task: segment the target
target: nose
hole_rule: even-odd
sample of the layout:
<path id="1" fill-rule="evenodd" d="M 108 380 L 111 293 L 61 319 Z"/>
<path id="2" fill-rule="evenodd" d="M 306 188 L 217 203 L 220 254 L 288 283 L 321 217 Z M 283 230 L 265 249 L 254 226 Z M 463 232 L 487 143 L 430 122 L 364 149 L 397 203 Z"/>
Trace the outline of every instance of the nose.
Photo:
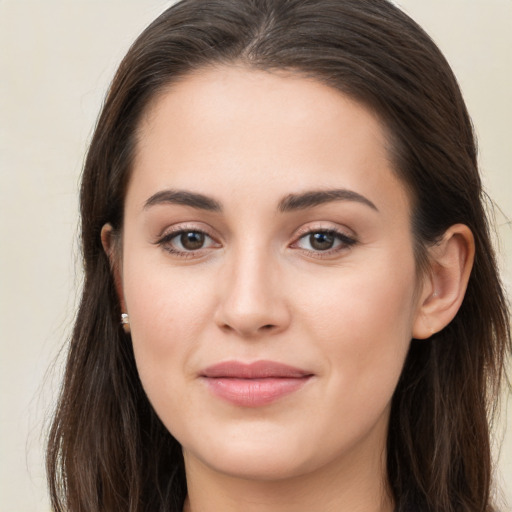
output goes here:
<path id="1" fill-rule="evenodd" d="M 277 262 L 258 253 L 254 250 L 234 255 L 232 263 L 227 263 L 220 276 L 219 297 L 218 305 L 215 315 L 215 322 L 222 330 L 234 332 L 245 338 L 256 338 L 266 334 L 276 334 L 286 330 L 290 323 L 291 316 L 286 294 L 282 285 L 282 276 Z"/>

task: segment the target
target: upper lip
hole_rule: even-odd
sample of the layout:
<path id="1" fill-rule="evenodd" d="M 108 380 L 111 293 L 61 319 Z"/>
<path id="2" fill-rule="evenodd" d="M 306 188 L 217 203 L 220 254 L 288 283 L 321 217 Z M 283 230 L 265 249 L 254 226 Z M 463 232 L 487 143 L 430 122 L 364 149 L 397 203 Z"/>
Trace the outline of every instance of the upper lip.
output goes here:
<path id="1" fill-rule="evenodd" d="M 274 378 L 304 378 L 312 375 L 312 372 L 299 368 L 277 362 L 265 360 L 260 360 L 251 363 L 247 363 L 236 361 L 225 361 L 208 367 L 201 371 L 200 376 L 210 378 L 228 378 L 251 379 Z"/>

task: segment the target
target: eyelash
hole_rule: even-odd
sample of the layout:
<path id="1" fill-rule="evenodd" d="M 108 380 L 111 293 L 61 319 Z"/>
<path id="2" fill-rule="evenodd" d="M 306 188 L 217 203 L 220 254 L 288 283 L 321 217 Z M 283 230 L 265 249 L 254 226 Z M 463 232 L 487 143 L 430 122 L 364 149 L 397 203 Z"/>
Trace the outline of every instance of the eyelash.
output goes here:
<path id="1" fill-rule="evenodd" d="M 312 235 L 319 234 L 331 236 L 335 239 L 334 243 L 338 242 L 338 246 L 325 250 L 315 250 L 305 249 L 298 247 L 298 249 L 310 255 L 314 255 L 315 258 L 327 258 L 344 251 L 355 245 L 358 242 L 356 238 L 334 228 L 307 228 L 307 229 L 299 233 L 298 238 L 291 245 L 291 247 L 296 247 L 300 241 L 312 236 Z"/>
<path id="2" fill-rule="evenodd" d="M 182 258 L 194 258 L 198 253 L 206 248 L 203 247 L 195 251 L 191 251 L 175 249 L 171 244 L 172 240 L 184 234 L 191 233 L 203 235 L 213 241 L 215 240 L 205 231 L 201 229 L 197 229 L 196 227 L 189 227 L 191 228 L 181 226 L 177 229 L 165 234 L 154 243 L 159 246 L 160 246 L 165 250 L 175 256 Z"/>
<path id="3" fill-rule="evenodd" d="M 333 228 L 315 228 L 313 229 L 309 228 L 298 234 L 296 241 L 291 244 L 290 247 L 297 248 L 302 251 L 317 258 L 326 258 L 338 253 L 346 250 L 358 243 L 357 239 Z M 182 227 L 167 233 L 158 239 L 155 244 L 162 247 L 165 250 L 175 256 L 182 258 L 191 258 L 196 257 L 199 252 L 203 251 L 208 248 L 202 247 L 196 250 L 182 250 L 176 249 L 171 245 L 172 240 L 184 234 L 191 233 L 202 235 L 213 241 L 213 245 L 218 244 L 206 231 L 192 227 L 191 228 L 183 227 Z M 313 250 L 301 248 L 297 246 L 299 242 L 315 234 L 320 234 L 335 237 L 335 243 L 339 242 L 338 247 L 334 247 L 326 250 Z"/>

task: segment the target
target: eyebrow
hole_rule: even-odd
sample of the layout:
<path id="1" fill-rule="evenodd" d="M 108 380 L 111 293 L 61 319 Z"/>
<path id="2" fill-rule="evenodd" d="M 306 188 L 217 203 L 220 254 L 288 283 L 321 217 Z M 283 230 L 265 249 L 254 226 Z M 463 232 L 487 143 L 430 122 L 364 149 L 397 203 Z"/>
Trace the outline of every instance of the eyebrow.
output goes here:
<path id="1" fill-rule="evenodd" d="M 153 195 L 145 202 L 144 209 L 161 204 L 176 204 L 209 211 L 218 212 L 222 211 L 222 207 L 220 203 L 212 198 L 209 197 L 202 194 L 178 190 L 165 190 L 156 193 Z"/>
<path id="2" fill-rule="evenodd" d="M 288 195 L 279 202 L 278 209 L 281 212 L 287 212 L 301 210 L 321 205 L 327 203 L 337 201 L 354 201 L 365 205 L 378 212 L 378 209 L 374 203 L 357 192 L 345 189 L 335 189 L 331 190 L 327 190 L 309 191 L 304 193 Z"/>
<path id="3" fill-rule="evenodd" d="M 378 209 L 374 203 L 357 192 L 346 189 L 333 189 L 329 190 L 308 191 L 303 193 L 286 195 L 278 204 L 278 211 L 283 213 L 301 210 L 336 201 L 351 201 L 360 203 L 365 205 L 378 212 Z M 157 205 L 164 204 L 175 204 L 187 206 L 198 209 L 215 212 L 222 212 L 222 206 L 220 202 L 208 196 L 198 193 L 179 190 L 164 190 L 156 193 L 147 200 L 144 205 L 144 209 Z"/>

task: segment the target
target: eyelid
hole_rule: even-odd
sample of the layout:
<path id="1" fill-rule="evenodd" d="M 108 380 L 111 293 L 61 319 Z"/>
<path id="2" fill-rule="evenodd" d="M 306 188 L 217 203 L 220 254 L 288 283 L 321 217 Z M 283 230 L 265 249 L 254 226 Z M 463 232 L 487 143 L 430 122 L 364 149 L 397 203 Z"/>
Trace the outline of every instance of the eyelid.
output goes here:
<path id="1" fill-rule="evenodd" d="M 334 225 L 331 223 L 320 222 L 318 223 L 304 225 L 297 229 L 293 236 L 293 241 L 287 246 L 293 249 L 297 249 L 316 258 L 326 258 L 336 256 L 340 253 L 345 252 L 358 242 L 357 237 L 353 231 L 347 228 L 342 229 L 339 225 Z M 222 243 L 218 241 L 218 237 L 212 234 L 210 228 L 194 223 L 187 222 L 166 227 L 157 237 L 153 243 L 161 247 L 169 253 L 176 256 L 184 258 L 190 258 L 197 257 L 213 248 L 218 248 L 222 247 Z M 193 232 L 200 233 L 211 239 L 213 243 L 207 247 L 202 247 L 196 250 L 182 250 L 171 247 L 170 243 L 172 239 L 185 232 Z M 323 250 L 308 249 L 298 246 L 300 240 L 315 233 L 328 233 L 334 235 L 340 243 L 335 247 L 329 249 Z"/>
<path id="2" fill-rule="evenodd" d="M 163 230 L 162 229 L 156 237 L 156 243 L 163 238 L 173 234 L 175 235 L 185 231 L 190 231 L 203 233 L 214 239 L 216 238 L 211 232 L 210 228 L 201 223 L 184 222 L 182 223 L 178 223 L 170 226 L 166 226 Z"/>
<path id="3" fill-rule="evenodd" d="M 314 232 L 331 232 L 331 231 L 349 238 L 356 240 L 357 238 L 356 234 L 352 230 L 347 227 L 338 225 L 331 222 L 326 222 L 320 221 L 306 224 L 297 229 L 293 236 L 296 240 L 307 234 Z"/>
<path id="4" fill-rule="evenodd" d="M 301 226 L 294 235 L 294 240 L 290 245 L 291 248 L 298 249 L 311 256 L 317 258 L 327 258 L 339 255 L 339 254 L 348 250 L 353 246 L 358 243 L 358 239 L 355 233 L 347 228 L 342 229 L 338 226 L 334 226 L 331 224 L 318 223 L 320 224 Z M 340 246 L 325 250 L 311 250 L 298 247 L 298 243 L 304 238 L 315 233 L 330 233 L 337 237 L 341 242 Z M 347 233 L 348 230 L 351 234 Z"/>
<path id="5" fill-rule="evenodd" d="M 221 246 L 216 237 L 212 235 L 209 229 L 205 229 L 202 225 L 200 228 L 197 224 L 185 223 L 166 227 L 153 243 L 161 247 L 169 253 L 175 256 L 185 258 L 197 257 L 199 253 L 204 253 L 212 248 L 217 248 Z M 212 246 L 204 247 L 194 250 L 183 250 L 171 248 L 170 241 L 181 234 L 191 232 L 200 233 L 211 239 L 213 242 Z"/>

